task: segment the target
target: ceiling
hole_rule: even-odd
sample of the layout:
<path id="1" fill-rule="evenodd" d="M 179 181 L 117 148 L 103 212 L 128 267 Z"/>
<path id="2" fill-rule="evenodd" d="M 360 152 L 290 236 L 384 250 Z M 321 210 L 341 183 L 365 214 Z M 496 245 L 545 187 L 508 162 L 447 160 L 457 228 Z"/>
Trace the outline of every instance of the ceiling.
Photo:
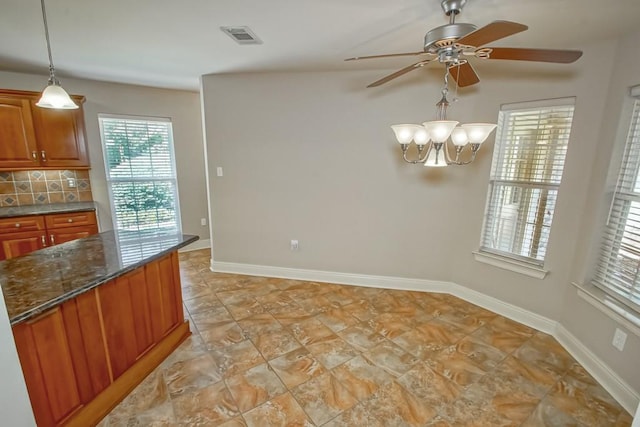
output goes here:
<path id="1" fill-rule="evenodd" d="M 387 69 L 410 64 L 411 58 L 387 59 L 344 63 L 346 57 L 421 50 L 424 35 L 429 29 L 449 22 L 440 9 L 440 0 L 223 0 L 49 0 L 46 4 L 54 62 L 59 77 L 74 77 L 180 89 L 197 90 L 199 76 L 204 74 L 269 71 L 301 71 L 367 68 Z M 554 48 L 576 48 L 600 39 L 612 38 L 636 30 L 640 17 L 640 0 L 469 0 L 458 22 L 470 22 L 480 26 L 499 19 L 520 22 L 529 26 L 529 30 L 494 44 L 504 46 Z M 48 62 L 39 0 L 2 0 L 0 19 L 0 70 L 47 74 Z M 219 30 L 220 26 L 248 26 L 265 42 L 261 45 L 239 45 Z"/>

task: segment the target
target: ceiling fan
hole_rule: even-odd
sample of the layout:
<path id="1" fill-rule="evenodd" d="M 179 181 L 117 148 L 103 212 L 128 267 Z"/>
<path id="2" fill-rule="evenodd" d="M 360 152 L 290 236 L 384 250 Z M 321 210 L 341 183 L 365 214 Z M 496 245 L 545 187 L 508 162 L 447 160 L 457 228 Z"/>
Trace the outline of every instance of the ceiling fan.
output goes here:
<path id="1" fill-rule="evenodd" d="M 582 51 L 570 50 L 493 47 L 485 47 L 486 44 L 529 29 L 526 25 L 508 21 L 495 21 L 478 29 L 475 25 L 467 23 L 456 23 L 455 18 L 462 10 L 468 0 L 442 0 L 441 5 L 444 12 L 450 19 L 449 23 L 426 32 L 423 51 L 355 57 L 346 59 L 348 61 L 404 56 L 423 56 L 421 60 L 382 78 L 368 85 L 367 87 L 376 87 L 436 60 L 446 66 L 448 71 L 459 87 L 469 86 L 480 82 L 479 78 L 467 58 L 515 60 L 556 63 L 573 63 L 582 56 Z"/>

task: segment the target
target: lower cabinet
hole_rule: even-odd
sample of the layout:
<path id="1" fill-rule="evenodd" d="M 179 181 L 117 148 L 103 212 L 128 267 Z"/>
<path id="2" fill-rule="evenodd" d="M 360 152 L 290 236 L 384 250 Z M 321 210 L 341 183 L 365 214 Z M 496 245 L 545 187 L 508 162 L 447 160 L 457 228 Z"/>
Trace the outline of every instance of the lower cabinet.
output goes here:
<path id="1" fill-rule="evenodd" d="M 76 411 L 81 408 L 83 404 L 81 400 L 69 342 L 61 308 L 57 307 L 37 318 L 15 327 L 13 331 L 26 383 L 29 393 L 35 418 L 38 426 L 46 426 L 59 425 Z"/>
<path id="2" fill-rule="evenodd" d="M 0 234 L 0 259 L 8 259 L 17 257 L 46 247 L 46 238 L 42 231 L 24 231 L 22 232 L 17 232 Z"/>
<path id="3" fill-rule="evenodd" d="M 114 407 L 190 333 L 183 316 L 177 252 L 173 253 L 84 293 L 37 317 L 14 326 L 13 333 L 36 420 L 38 426 L 81 425 L 94 425 Z"/>
<path id="4" fill-rule="evenodd" d="M 0 260 L 13 258 L 50 246 L 85 237 L 98 233 L 97 220 L 95 212 L 78 212 L 76 213 L 68 213 L 9 218 L 0 218 Z"/>

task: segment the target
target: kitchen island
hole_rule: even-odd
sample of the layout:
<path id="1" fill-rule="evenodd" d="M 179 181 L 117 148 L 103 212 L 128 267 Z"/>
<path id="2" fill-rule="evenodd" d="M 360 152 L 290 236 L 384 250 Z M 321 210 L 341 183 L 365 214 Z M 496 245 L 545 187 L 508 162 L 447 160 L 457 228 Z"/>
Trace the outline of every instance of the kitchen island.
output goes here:
<path id="1" fill-rule="evenodd" d="M 105 415 L 189 335 L 189 325 L 184 321 L 178 264 L 177 250 L 195 241 L 198 237 L 179 234 L 156 237 L 110 231 L 48 248 L 20 257 L 0 262 L 0 281 L 34 414 L 39 426 L 70 425 L 94 425 Z"/>

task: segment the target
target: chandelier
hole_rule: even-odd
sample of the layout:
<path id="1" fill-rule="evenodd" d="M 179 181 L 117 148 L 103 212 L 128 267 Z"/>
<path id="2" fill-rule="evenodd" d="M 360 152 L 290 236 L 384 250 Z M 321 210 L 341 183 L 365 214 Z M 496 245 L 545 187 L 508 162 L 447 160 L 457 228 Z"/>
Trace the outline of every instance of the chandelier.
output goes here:
<path id="1" fill-rule="evenodd" d="M 399 124 L 391 126 L 401 147 L 404 161 L 413 164 L 423 163 L 427 167 L 444 167 L 448 165 L 465 165 L 473 162 L 481 145 L 495 128 L 497 124 L 483 123 L 471 123 L 459 125 L 458 121 L 446 120 L 447 110 L 450 104 L 447 99 L 448 89 L 448 70 L 447 70 L 441 99 L 436 105 L 437 109 L 436 120 L 425 122 L 421 125 L 415 124 Z M 409 145 L 413 142 L 417 147 L 417 158 L 413 159 L 408 158 Z M 450 150 L 455 150 L 455 155 L 451 155 Z M 465 149 L 470 146 L 470 150 Z"/>

